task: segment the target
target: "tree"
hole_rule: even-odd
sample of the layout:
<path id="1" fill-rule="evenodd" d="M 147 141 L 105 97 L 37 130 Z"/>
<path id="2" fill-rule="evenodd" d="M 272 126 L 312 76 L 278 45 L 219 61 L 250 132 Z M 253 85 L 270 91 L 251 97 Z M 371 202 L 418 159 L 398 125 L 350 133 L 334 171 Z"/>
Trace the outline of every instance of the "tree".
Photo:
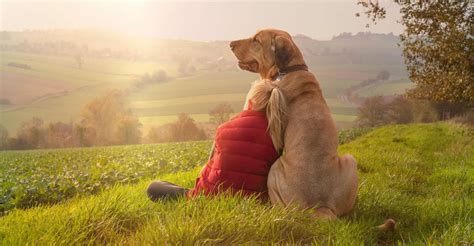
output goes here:
<path id="1" fill-rule="evenodd" d="M 199 140 L 203 140 L 207 138 L 205 131 L 197 126 L 194 120 L 187 114 L 181 113 L 178 117 L 177 121 L 172 123 L 157 127 L 152 127 L 148 132 L 146 138 L 148 143 L 154 143 L 167 142 L 178 141 Z"/>
<path id="2" fill-rule="evenodd" d="M 159 132 L 159 128 L 157 127 L 151 127 L 148 131 L 146 138 L 147 142 L 152 143 L 156 143 L 163 142 L 159 140 L 161 140 L 161 136 Z"/>
<path id="3" fill-rule="evenodd" d="M 137 119 L 134 117 L 129 109 L 123 93 L 115 90 L 116 91 L 111 91 L 101 98 L 97 98 L 88 103 L 83 109 L 81 113 L 82 118 L 81 123 L 85 128 L 85 133 L 82 133 L 90 144 L 99 146 L 117 144 L 123 144 L 124 142 L 117 141 L 118 139 L 126 141 L 132 141 L 132 134 L 136 134 L 140 125 Z M 125 133 L 118 131 L 120 130 L 126 130 Z M 137 128 L 135 129 L 131 129 L 132 126 Z M 118 138 L 117 134 L 122 134 Z"/>
<path id="4" fill-rule="evenodd" d="M 87 127 L 82 124 L 75 124 L 73 130 L 73 138 L 74 146 L 85 147 L 85 146 L 89 146 L 92 144 L 88 141 L 87 134 Z"/>
<path id="5" fill-rule="evenodd" d="M 413 108 L 411 102 L 404 96 L 398 96 L 390 102 L 387 106 L 386 115 L 386 121 L 390 123 L 397 124 L 405 124 L 413 122 L 414 118 Z"/>
<path id="6" fill-rule="evenodd" d="M 166 71 L 165 71 L 161 69 L 159 70 L 154 72 L 152 78 L 153 82 L 166 82 L 164 81 L 168 80 L 168 77 Z"/>
<path id="7" fill-rule="evenodd" d="M 379 72 L 376 77 L 377 80 L 388 80 L 390 77 L 390 73 L 387 71 L 385 70 L 383 70 Z"/>
<path id="8" fill-rule="evenodd" d="M 155 143 L 168 142 L 173 141 L 173 136 L 171 136 L 171 124 L 161 126 L 157 127 L 151 127 L 149 130 L 146 138 L 149 143 Z"/>
<path id="9" fill-rule="evenodd" d="M 182 113 L 178 115 L 178 120 L 170 126 L 170 131 L 172 139 L 172 140 L 176 141 L 197 140 L 201 140 L 206 139 L 207 136 L 203 130 L 197 127 L 194 120 L 189 115 Z"/>
<path id="10" fill-rule="evenodd" d="M 154 71 L 151 76 L 149 73 L 145 73 L 145 74 L 141 76 L 139 83 L 141 84 L 145 84 L 154 83 L 164 82 L 168 80 L 167 72 L 161 69 L 156 71 Z"/>
<path id="11" fill-rule="evenodd" d="M 474 106 L 474 30 L 473 26 L 474 18 L 474 4 L 470 1 L 405 1 L 393 0 L 401 6 L 402 17 L 400 21 L 404 26 L 405 30 L 401 35 L 401 43 L 410 78 L 416 86 L 407 93 L 411 98 L 422 99 L 443 103 L 461 104 L 468 108 Z M 368 0 L 361 4 L 367 8 L 366 15 L 373 20 L 385 18 L 385 10 L 375 1 Z"/>
<path id="12" fill-rule="evenodd" d="M 183 56 L 181 57 L 176 57 L 176 59 L 178 63 L 178 74 L 181 76 L 187 76 L 191 75 L 195 73 L 197 69 L 192 65 L 191 64 L 191 60 L 190 62 L 189 58 Z"/>
<path id="13" fill-rule="evenodd" d="M 210 119 L 211 122 L 216 124 L 219 125 L 229 120 L 230 116 L 234 113 L 234 111 L 229 103 L 222 103 L 220 104 L 219 104 L 211 110 L 209 111 Z"/>
<path id="14" fill-rule="evenodd" d="M 367 98 L 358 110 L 359 110 L 357 121 L 361 127 L 373 127 L 382 125 L 386 123 L 386 104 L 382 96 L 371 97 Z"/>
<path id="15" fill-rule="evenodd" d="M 83 63 L 83 58 L 81 54 L 79 53 L 74 56 L 74 57 L 77 65 L 79 69 L 82 69 Z"/>
<path id="16" fill-rule="evenodd" d="M 423 123 L 434 122 L 438 120 L 439 119 L 437 110 L 433 107 L 433 103 L 427 100 L 417 100 L 411 105 L 413 105 L 414 119 L 415 122 L 419 122 Z"/>
<path id="17" fill-rule="evenodd" d="M 43 128 L 44 123 L 42 119 L 35 117 L 22 123 L 17 133 L 18 143 L 24 144 L 24 146 L 17 146 L 21 149 L 36 148 L 40 148 L 45 147 L 45 132 Z"/>
<path id="18" fill-rule="evenodd" d="M 0 150 L 4 150 L 7 149 L 8 145 L 8 139 L 9 135 L 7 130 L 4 126 L 0 124 Z"/>
<path id="19" fill-rule="evenodd" d="M 140 128 L 142 125 L 137 118 L 129 115 L 123 117 L 122 118 L 118 124 L 117 128 L 116 139 L 117 143 L 122 144 L 135 144 L 140 143 L 141 137 L 141 133 Z"/>
<path id="20" fill-rule="evenodd" d="M 45 147 L 52 148 L 57 148 L 72 147 L 73 145 L 72 137 L 73 133 L 73 129 L 72 124 L 68 124 L 61 122 L 58 122 L 54 123 L 49 123 L 45 130 L 46 131 L 45 136 Z"/>

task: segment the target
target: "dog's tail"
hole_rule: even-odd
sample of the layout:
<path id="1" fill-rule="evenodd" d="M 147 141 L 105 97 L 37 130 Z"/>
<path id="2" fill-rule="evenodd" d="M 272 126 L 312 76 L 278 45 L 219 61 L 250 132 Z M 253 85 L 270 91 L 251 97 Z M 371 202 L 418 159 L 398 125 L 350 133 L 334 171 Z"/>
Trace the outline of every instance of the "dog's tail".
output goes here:
<path id="1" fill-rule="evenodd" d="M 265 110 L 268 123 L 268 129 L 274 146 L 277 151 L 282 151 L 284 143 L 283 139 L 287 121 L 287 102 L 281 90 L 273 81 L 267 80 L 261 80 L 254 83 L 247 97 L 251 102 L 252 110 L 261 111 Z"/>
<path id="2" fill-rule="evenodd" d="M 394 220 L 390 218 L 388 219 L 384 222 L 384 224 L 377 226 L 378 230 L 383 231 L 393 231 L 395 228 L 396 224 L 395 220 Z"/>

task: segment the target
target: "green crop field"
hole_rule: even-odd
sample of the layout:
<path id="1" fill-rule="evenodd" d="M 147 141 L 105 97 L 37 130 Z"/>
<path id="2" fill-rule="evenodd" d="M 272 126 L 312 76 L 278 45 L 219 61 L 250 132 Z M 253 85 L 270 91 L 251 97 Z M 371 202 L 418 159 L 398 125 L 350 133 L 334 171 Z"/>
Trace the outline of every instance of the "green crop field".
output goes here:
<path id="1" fill-rule="evenodd" d="M 1 203 L 7 214 L 0 218 L 0 240 L 2 245 L 32 245 L 110 244 L 133 245 L 249 244 L 275 243 L 280 244 L 332 244 L 341 245 L 364 244 L 414 244 L 469 245 L 474 242 L 474 132 L 472 128 L 448 123 L 399 125 L 342 132 L 339 153 L 352 153 L 358 161 L 359 187 L 357 204 L 350 214 L 334 221 L 321 221 L 313 219 L 310 211 L 301 211 L 292 206 L 285 208 L 263 204 L 249 198 L 220 196 L 213 198 L 200 197 L 192 200 L 163 201 L 155 203 L 148 200 L 145 193 L 146 186 L 153 179 L 166 180 L 187 187 L 192 187 L 201 167 L 206 159 L 209 142 L 204 142 L 57 150 L 21 151 L 0 152 L 0 171 Z M 393 218 L 398 224 L 393 232 L 380 232 L 375 227 L 387 218 Z"/>
<path id="2" fill-rule="evenodd" d="M 2 189 L 0 193 L 0 215 L 14 207 L 28 207 L 44 203 L 54 203 L 78 195 L 94 194 L 115 184 L 121 184 L 135 182 L 141 179 L 152 177 L 159 173 L 163 174 L 180 171 L 186 171 L 203 164 L 208 157 L 211 142 L 188 142 L 188 143 L 152 145 L 97 148 L 87 148 L 52 150 L 24 151 L 17 151 L 1 152 L 0 159 L 0 185 Z"/>

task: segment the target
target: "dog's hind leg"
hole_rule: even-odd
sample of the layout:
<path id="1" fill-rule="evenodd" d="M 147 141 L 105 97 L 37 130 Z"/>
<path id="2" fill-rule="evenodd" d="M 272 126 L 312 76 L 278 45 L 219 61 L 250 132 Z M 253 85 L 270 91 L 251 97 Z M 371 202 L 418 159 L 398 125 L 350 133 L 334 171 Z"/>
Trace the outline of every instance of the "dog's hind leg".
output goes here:
<path id="1" fill-rule="evenodd" d="M 333 220 L 337 218 L 337 217 L 333 212 L 331 209 L 324 207 L 320 207 L 315 209 L 314 216 L 316 219 L 320 219 Z"/>
<path id="2" fill-rule="evenodd" d="M 335 212 L 337 216 L 339 216 L 350 212 L 354 206 L 356 200 L 358 187 L 357 168 L 357 163 L 353 156 L 349 154 L 347 154 L 339 158 L 339 164 L 338 183 L 335 189 Z"/>
<path id="3" fill-rule="evenodd" d="M 284 206 L 288 206 L 294 200 L 291 194 L 291 187 L 288 186 L 287 181 L 285 177 L 284 170 L 284 158 L 280 157 L 271 167 L 268 175 L 267 184 L 269 197 L 272 204 L 279 204 Z"/>
<path id="4" fill-rule="evenodd" d="M 280 186 L 278 182 L 284 181 L 278 178 L 278 175 L 279 177 L 281 171 L 279 165 L 281 165 L 280 160 L 279 158 L 272 166 L 269 172 L 267 182 L 268 193 L 270 200 L 272 204 L 279 204 L 284 206 L 288 205 L 283 201 L 283 198 L 281 197 Z"/>

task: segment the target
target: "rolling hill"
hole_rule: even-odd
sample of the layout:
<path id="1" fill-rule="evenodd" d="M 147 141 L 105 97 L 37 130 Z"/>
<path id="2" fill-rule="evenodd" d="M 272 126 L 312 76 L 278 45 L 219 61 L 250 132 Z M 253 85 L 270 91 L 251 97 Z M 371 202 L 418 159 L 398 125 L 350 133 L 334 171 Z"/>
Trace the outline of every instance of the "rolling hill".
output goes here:
<path id="1" fill-rule="evenodd" d="M 230 103 L 236 112 L 240 110 L 251 82 L 257 79 L 257 75 L 235 69 L 235 59 L 229 50 L 227 41 L 199 42 L 180 40 L 141 39 L 94 31 L 78 31 L 54 30 L 46 31 L 0 32 L 0 77 L 1 81 L 0 102 L 0 123 L 13 133 L 21 123 L 33 117 L 42 117 L 47 122 L 58 121 L 69 122 L 78 120 L 81 108 L 89 101 L 112 89 L 127 90 L 132 110 L 139 117 L 145 128 L 173 121 L 178 113 L 190 113 L 197 121 L 208 121 L 208 111 L 217 104 L 224 102 Z M 302 35 L 297 35 L 293 38 L 302 51 L 311 71 L 315 73 L 323 89 L 324 94 L 339 126 L 349 126 L 357 114 L 356 105 L 341 99 L 345 89 L 384 70 L 390 73 L 390 87 L 384 85 L 374 88 L 378 93 L 389 94 L 402 91 L 409 86 L 400 50 L 396 45 L 397 37 L 393 35 L 361 33 L 355 35 L 344 33 L 328 41 L 318 41 Z M 135 85 L 143 75 L 152 73 L 159 70 L 165 71 L 169 79 L 165 82 L 147 84 L 136 88 Z M 191 69 L 189 73 L 180 73 L 180 67 L 184 65 Z M 366 88 L 362 95 L 372 95 L 372 88 Z M 78 65 L 76 54 L 81 54 L 82 66 Z"/>

